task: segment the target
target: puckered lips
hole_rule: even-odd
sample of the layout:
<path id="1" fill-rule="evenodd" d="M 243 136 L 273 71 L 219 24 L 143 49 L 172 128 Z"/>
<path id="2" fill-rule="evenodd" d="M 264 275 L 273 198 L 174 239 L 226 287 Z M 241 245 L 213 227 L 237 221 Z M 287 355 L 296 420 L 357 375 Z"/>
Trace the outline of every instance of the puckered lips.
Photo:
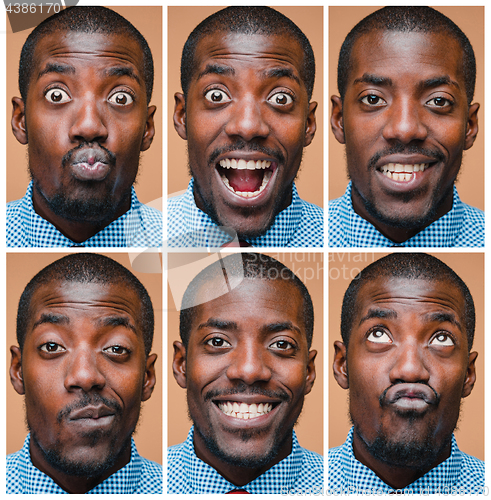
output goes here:
<path id="1" fill-rule="evenodd" d="M 109 173 L 111 166 L 111 160 L 108 153 L 102 149 L 91 147 L 76 149 L 71 157 L 68 165 L 73 176 L 77 179 L 83 181 L 103 181 Z"/>
<path id="2" fill-rule="evenodd" d="M 390 387 L 385 394 L 384 403 L 395 410 L 399 413 L 409 412 L 422 414 L 438 403 L 438 398 L 433 389 L 424 384 L 418 383 L 401 383 Z"/>
<path id="3" fill-rule="evenodd" d="M 87 406 L 80 409 L 73 410 L 68 416 L 67 420 L 70 425 L 74 425 L 83 428 L 88 428 L 92 429 L 110 427 L 114 421 L 115 411 L 104 405 L 98 406 Z"/>
<path id="4" fill-rule="evenodd" d="M 275 181 L 278 165 L 274 159 L 248 155 L 246 156 L 234 153 L 230 153 L 225 157 L 220 158 L 216 165 L 216 170 L 228 194 L 227 198 L 233 203 L 243 206 L 254 205 L 259 203 L 267 198 Z"/>

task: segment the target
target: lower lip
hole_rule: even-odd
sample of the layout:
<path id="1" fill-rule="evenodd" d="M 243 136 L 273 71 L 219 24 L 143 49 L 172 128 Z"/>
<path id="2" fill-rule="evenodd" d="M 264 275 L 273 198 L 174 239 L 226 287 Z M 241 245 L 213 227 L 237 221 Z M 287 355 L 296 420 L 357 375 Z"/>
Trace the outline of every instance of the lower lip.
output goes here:
<path id="1" fill-rule="evenodd" d="M 95 418 L 84 418 L 69 420 L 70 424 L 85 429 L 94 429 L 110 427 L 113 423 L 114 419 L 114 415 L 108 415 L 103 417 Z"/>
<path id="2" fill-rule="evenodd" d="M 421 412 L 426 410 L 430 406 L 424 399 L 418 398 L 412 398 L 404 397 L 395 401 L 392 406 L 398 410 L 405 411 L 417 411 Z"/>
<path id="3" fill-rule="evenodd" d="M 107 163 L 97 162 L 91 165 L 89 163 L 82 162 L 71 165 L 71 170 L 74 177 L 80 180 L 102 181 L 109 174 L 110 167 Z"/>

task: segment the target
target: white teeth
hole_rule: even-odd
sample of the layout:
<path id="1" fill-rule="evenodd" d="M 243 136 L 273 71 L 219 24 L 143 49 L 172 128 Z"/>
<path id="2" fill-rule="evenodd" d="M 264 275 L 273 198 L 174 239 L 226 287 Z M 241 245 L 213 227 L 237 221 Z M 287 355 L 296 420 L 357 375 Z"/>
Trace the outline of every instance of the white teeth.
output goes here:
<path id="1" fill-rule="evenodd" d="M 258 190 L 251 192 L 246 192 L 236 191 L 230 184 L 228 179 L 225 174 L 221 174 L 220 176 L 225 186 L 231 191 L 236 194 L 245 198 L 249 198 L 254 197 L 260 194 L 264 189 L 268 183 L 272 176 L 273 172 L 269 170 L 266 170 L 263 175 L 262 183 Z M 242 161 L 244 160 L 239 160 Z"/>
<path id="2" fill-rule="evenodd" d="M 407 164 L 393 163 L 389 163 L 382 166 L 380 170 L 384 175 L 393 180 L 406 182 L 411 180 L 414 172 L 423 172 L 429 165 L 424 163 L 418 164 Z"/>
<path id="3" fill-rule="evenodd" d="M 244 403 L 240 403 L 240 405 L 236 402 L 222 402 L 218 403 L 218 406 L 222 412 L 229 416 L 241 419 L 253 419 L 266 414 L 270 412 L 273 407 L 271 403 L 267 403 L 253 404 L 249 405 Z"/>
<path id="4" fill-rule="evenodd" d="M 272 162 L 267 160 L 261 161 L 255 161 L 251 160 L 247 161 L 242 159 L 231 159 L 227 158 L 226 159 L 222 159 L 219 163 L 222 168 L 242 169 L 256 170 L 257 169 L 265 169 L 269 168 Z"/>

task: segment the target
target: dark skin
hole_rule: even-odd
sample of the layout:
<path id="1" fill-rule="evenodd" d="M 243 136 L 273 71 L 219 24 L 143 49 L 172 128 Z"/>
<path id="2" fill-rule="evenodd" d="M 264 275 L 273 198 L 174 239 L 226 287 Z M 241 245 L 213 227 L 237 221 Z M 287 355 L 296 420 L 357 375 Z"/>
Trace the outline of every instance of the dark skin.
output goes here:
<path id="1" fill-rule="evenodd" d="M 463 151 L 472 147 L 478 132 L 478 103 L 468 105 L 462 64 L 462 48 L 453 38 L 442 33 L 397 32 L 375 31 L 363 35 L 354 44 L 352 52 L 352 66 L 344 99 L 337 96 L 331 96 L 332 106 L 331 127 L 338 142 L 346 145 L 348 172 L 353 184 L 352 201 L 355 212 L 375 226 L 383 235 L 398 243 L 404 242 L 444 215 L 451 209 L 453 201 L 452 188 L 461 166 Z M 394 176 L 384 171 L 392 165 L 401 165 L 407 177 Z"/>
<path id="2" fill-rule="evenodd" d="M 143 74 L 143 53 L 137 42 L 122 35 L 91 34 L 72 32 L 57 32 L 46 36 L 39 41 L 34 54 L 34 67 L 25 103 L 20 97 L 13 97 L 12 130 L 19 143 L 28 145 L 29 167 L 35 186 L 33 193 L 33 204 L 36 212 L 57 227 L 61 233 L 76 242 L 84 242 L 130 209 L 129 191 L 137 176 L 140 153 L 150 147 L 155 133 L 154 122 L 155 106 L 148 106 Z M 69 200 L 93 201 L 98 203 L 108 201 L 112 211 L 98 213 L 83 220 L 73 220 L 53 211 L 46 201 L 63 192 Z M 74 149 L 76 153 L 67 164 L 63 165 L 62 158 Z M 106 149 L 115 155 L 116 162 L 110 163 Z"/>
<path id="3" fill-rule="evenodd" d="M 475 363 L 477 352 L 469 352 L 465 329 L 464 298 L 458 289 L 447 282 L 432 282 L 418 279 L 411 280 L 382 277 L 365 284 L 359 292 L 357 307 L 349 342 L 349 356 L 344 342 L 336 341 L 333 369 L 335 379 L 342 388 L 350 390 L 350 413 L 356 429 L 353 439 L 353 449 L 355 457 L 374 472 L 386 483 L 395 489 L 406 487 L 450 456 L 451 446 L 446 442 L 457 424 L 461 400 L 471 394 L 476 378 Z M 431 464 L 420 465 L 423 457 L 416 462 L 405 466 L 384 461 L 370 453 L 367 446 L 381 433 L 389 443 L 420 445 L 428 441 L 437 453 Z M 415 421 L 407 418 L 410 411 L 419 413 Z"/>
<path id="4" fill-rule="evenodd" d="M 136 293 L 122 284 L 108 285 L 53 282 L 42 286 L 32 295 L 31 315 L 22 352 L 18 346 L 11 346 L 10 380 L 16 392 L 25 396 L 26 418 L 31 432 L 30 451 L 32 463 L 69 493 L 86 493 L 129 462 L 131 454 L 130 439 L 138 420 L 142 401 L 149 399 L 155 386 L 155 353 L 146 357 L 140 323 L 139 301 Z M 93 466 L 94 461 L 106 462 L 111 466 L 103 472 L 85 477 L 76 476 L 53 465 L 44 455 L 47 450 L 58 452 L 61 458 L 77 468 Z M 95 441 L 86 434 L 100 430 L 101 436 Z"/>
<path id="5" fill-rule="evenodd" d="M 302 310 L 302 297 L 295 287 L 282 280 L 247 279 L 231 292 L 198 306 L 198 312 L 194 321 L 187 349 L 181 342 L 174 342 L 173 372 L 178 384 L 186 389 L 189 411 L 195 425 L 194 444 L 197 456 L 213 467 L 227 480 L 238 486 L 242 486 L 252 481 L 291 453 L 292 441 L 291 430 L 301 411 L 305 395 L 309 393 L 315 380 L 315 350 L 309 351 L 305 334 Z M 272 409 L 254 418 L 244 419 L 225 414 L 218 406 L 230 402 L 247 405 L 272 404 Z M 210 451 L 197 429 L 204 435 L 213 437 L 219 449 L 227 456 L 242 460 L 257 460 L 269 455 L 276 444 L 282 444 L 267 464 L 246 467 L 232 464 Z M 251 438 L 244 442 L 239 435 L 250 430 Z M 210 391 L 214 391 L 214 398 L 205 398 Z M 199 297 L 206 298 L 206 291 L 201 291 Z M 244 389 L 234 393 L 234 389 Z"/>

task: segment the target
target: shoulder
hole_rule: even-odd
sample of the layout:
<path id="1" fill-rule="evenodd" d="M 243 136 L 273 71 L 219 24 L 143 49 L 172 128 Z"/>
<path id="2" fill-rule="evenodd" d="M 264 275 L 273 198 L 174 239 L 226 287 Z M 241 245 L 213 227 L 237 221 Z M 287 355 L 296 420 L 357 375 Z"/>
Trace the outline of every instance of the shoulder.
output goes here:
<path id="1" fill-rule="evenodd" d="M 157 463 L 141 457 L 142 463 L 141 473 L 141 477 L 138 490 L 138 493 L 163 493 L 163 470 L 162 465 Z"/>
<path id="2" fill-rule="evenodd" d="M 184 455 L 185 442 L 168 448 L 167 455 L 167 493 L 186 493 L 186 486 L 189 486 L 189 482 L 186 478 L 184 464 L 185 460 Z"/>
<path id="3" fill-rule="evenodd" d="M 302 449 L 302 465 L 300 473 L 292 488 L 288 493 L 290 495 L 317 495 L 322 494 L 324 485 L 324 460 L 322 456 L 316 453 L 303 448 Z"/>
<path id="4" fill-rule="evenodd" d="M 320 207 L 304 200 L 301 200 L 303 206 L 302 209 L 302 217 L 308 218 L 310 220 L 323 222 L 324 216 L 324 210 Z"/>
<path id="5" fill-rule="evenodd" d="M 291 240 L 290 241 L 287 246 L 292 247 L 300 247 L 304 246 L 309 247 L 324 247 L 324 210 L 316 205 L 300 199 L 302 208 L 300 221 Z"/>
<path id="6" fill-rule="evenodd" d="M 22 465 L 21 454 L 21 450 L 17 452 L 9 455 L 7 455 L 6 461 L 6 492 L 9 494 L 22 493 L 22 486 L 20 472 Z"/>
<path id="7" fill-rule="evenodd" d="M 26 238 L 26 231 L 24 225 L 24 218 L 27 217 L 26 211 L 23 203 L 23 199 L 20 199 L 6 204 L 6 243 L 8 247 L 19 247 L 28 246 Z"/>
<path id="8" fill-rule="evenodd" d="M 484 487 L 485 465 L 483 461 L 477 458 L 462 452 L 460 452 L 462 457 L 461 468 L 460 476 L 463 483 L 465 483 L 469 487 Z"/>
<path id="9" fill-rule="evenodd" d="M 476 208 L 466 204 L 463 204 L 464 208 L 464 219 L 461 232 L 457 239 L 455 246 L 483 247 L 485 243 L 485 217 L 484 212 Z"/>

